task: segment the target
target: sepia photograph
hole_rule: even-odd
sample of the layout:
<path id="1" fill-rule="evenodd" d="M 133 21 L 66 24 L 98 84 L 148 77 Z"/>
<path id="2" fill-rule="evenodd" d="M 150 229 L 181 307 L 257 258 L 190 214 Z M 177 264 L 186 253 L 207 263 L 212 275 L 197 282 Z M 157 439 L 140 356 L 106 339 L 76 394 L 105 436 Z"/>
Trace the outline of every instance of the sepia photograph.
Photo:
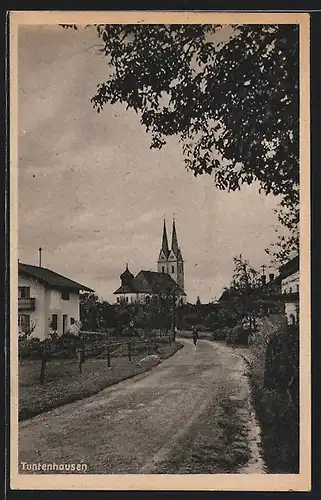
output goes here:
<path id="1" fill-rule="evenodd" d="M 310 372 L 309 93 L 309 14 L 282 14 L 139 12 L 31 12 L 10 13 L 10 210 L 11 223 L 10 260 L 11 328 L 10 335 L 11 453 L 10 472 L 12 489 L 153 489 L 310 490 Z"/>

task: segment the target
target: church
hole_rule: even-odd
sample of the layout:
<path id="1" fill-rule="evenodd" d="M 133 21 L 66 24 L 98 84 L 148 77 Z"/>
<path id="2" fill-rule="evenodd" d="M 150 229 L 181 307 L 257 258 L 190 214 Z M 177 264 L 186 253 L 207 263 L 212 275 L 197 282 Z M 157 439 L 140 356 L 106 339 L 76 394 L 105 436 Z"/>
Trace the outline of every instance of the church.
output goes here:
<path id="1" fill-rule="evenodd" d="M 125 302 L 130 303 L 138 302 L 148 304 L 150 301 L 163 295 L 175 295 L 178 303 L 182 304 L 186 302 L 186 297 L 184 281 L 184 263 L 181 251 L 179 247 L 175 222 L 173 218 L 171 248 L 169 248 L 166 225 L 166 221 L 164 220 L 161 248 L 159 254 L 157 264 L 157 271 L 141 270 L 135 277 L 130 271 L 127 264 L 124 272 L 120 275 L 121 285 L 114 293 L 117 303 Z"/>

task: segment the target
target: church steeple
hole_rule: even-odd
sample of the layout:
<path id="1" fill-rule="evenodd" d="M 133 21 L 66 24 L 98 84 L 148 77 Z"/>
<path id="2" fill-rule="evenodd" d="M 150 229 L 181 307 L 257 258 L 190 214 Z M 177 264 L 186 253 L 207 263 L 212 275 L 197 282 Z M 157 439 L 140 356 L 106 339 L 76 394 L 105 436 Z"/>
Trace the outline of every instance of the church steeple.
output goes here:
<path id="1" fill-rule="evenodd" d="M 178 284 L 182 291 L 184 291 L 184 263 L 182 255 L 180 249 L 178 245 L 178 241 L 175 222 L 175 218 L 173 217 L 172 239 L 171 244 L 171 249 L 169 250 L 166 227 L 166 223 L 164 219 L 164 221 L 162 241 L 162 245 L 157 263 L 157 269 L 159 273 L 165 273 L 169 274 L 174 281 Z"/>
<path id="2" fill-rule="evenodd" d="M 168 271 L 168 259 L 170 251 L 169 250 L 168 240 L 167 236 L 166 223 L 164 218 L 163 232 L 162 239 L 162 244 L 159 255 L 157 263 L 157 266 L 158 272 L 163 272 L 167 273 Z"/>
<path id="3" fill-rule="evenodd" d="M 129 285 L 132 281 L 134 277 L 134 275 L 130 272 L 128 267 L 128 263 L 126 263 L 126 268 L 124 272 L 120 275 L 120 280 L 121 278 L 122 285 Z"/>
<path id="4" fill-rule="evenodd" d="M 176 231 L 175 218 L 173 218 L 173 222 L 172 237 L 172 242 L 171 249 L 177 257 L 178 255 L 179 250 L 178 243 L 177 235 Z"/>
<path id="5" fill-rule="evenodd" d="M 163 234 L 162 239 L 162 250 L 167 258 L 169 254 L 169 248 L 167 235 L 166 226 L 166 222 L 164 218 Z"/>

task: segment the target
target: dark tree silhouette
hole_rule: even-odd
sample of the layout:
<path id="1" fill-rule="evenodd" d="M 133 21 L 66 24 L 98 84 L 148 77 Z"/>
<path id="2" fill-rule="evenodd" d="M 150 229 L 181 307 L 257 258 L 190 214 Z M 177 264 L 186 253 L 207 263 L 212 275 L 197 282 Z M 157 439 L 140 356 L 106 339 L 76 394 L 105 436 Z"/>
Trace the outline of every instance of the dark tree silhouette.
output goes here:
<path id="1" fill-rule="evenodd" d="M 111 70 L 106 81 L 98 84 L 96 94 L 92 99 L 93 106 L 99 113 L 106 104 L 123 103 L 139 113 L 141 123 L 152 135 L 151 148 L 162 148 L 169 136 L 178 136 L 181 142 L 186 166 L 195 176 L 206 173 L 212 175 L 218 189 L 233 191 L 239 189 L 244 184 L 250 184 L 256 181 L 263 192 L 282 196 L 278 216 L 281 223 L 290 230 L 290 237 L 280 237 L 276 257 L 283 262 L 289 251 L 298 249 L 299 159 L 298 149 L 299 139 L 299 87 L 298 26 L 294 25 L 150 25 L 128 25 L 95 25 L 103 44 L 102 51 L 107 57 Z"/>

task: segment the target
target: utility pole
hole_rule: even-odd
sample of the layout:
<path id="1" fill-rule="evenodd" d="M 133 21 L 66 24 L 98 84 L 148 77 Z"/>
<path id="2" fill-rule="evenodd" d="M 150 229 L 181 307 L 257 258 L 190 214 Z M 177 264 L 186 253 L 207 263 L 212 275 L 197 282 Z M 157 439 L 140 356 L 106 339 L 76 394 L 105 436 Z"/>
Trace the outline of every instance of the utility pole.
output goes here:
<path id="1" fill-rule="evenodd" d="M 172 306 L 172 327 L 173 339 L 175 342 L 176 332 L 176 294 L 174 290 L 173 293 L 172 299 L 173 297 Z"/>

